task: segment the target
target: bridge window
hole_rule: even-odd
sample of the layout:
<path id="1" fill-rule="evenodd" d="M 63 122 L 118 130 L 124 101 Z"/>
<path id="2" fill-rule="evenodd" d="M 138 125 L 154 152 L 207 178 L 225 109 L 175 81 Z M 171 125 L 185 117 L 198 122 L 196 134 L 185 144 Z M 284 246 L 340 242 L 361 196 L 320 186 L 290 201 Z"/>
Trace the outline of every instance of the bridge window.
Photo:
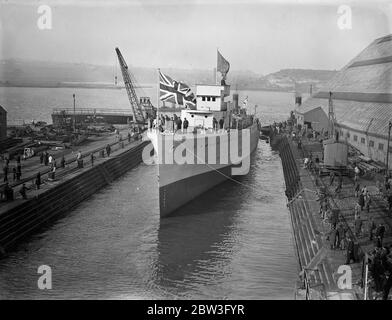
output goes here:
<path id="1" fill-rule="evenodd" d="M 214 97 L 212 97 L 212 101 L 214 101 L 215 103 L 216 99 L 215 97 Z"/>
<path id="2" fill-rule="evenodd" d="M 358 140 L 358 136 L 356 135 L 354 135 L 354 141 L 357 141 Z"/>
<path id="3" fill-rule="evenodd" d="M 206 97 L 204 95 L 202 98 L 202 101 L 205 101 L 206 99 Z"/>
<path id="4" fill-rule="evenodd" d="M 362 137 L 361 139 L 361 143 L 364 144 L 365 144 L 365 138 Z"/>
<path id="5" fill-rule="evenodd" d="M 384 148 L 384 144 L 380 143 L 378 145 L 378 149 L 381 150 L 385 149 Z"/>
<path id="6" fill-rule="evenodd" d="M 210 101 L 212 99 L 209 97 L 207 97 L 207 101 Z"/>
<path id="7" fill-rule="evenodd" d="M 374 141 L 370 140 L 369 143 L 369 147 L 374 147 Z"/>

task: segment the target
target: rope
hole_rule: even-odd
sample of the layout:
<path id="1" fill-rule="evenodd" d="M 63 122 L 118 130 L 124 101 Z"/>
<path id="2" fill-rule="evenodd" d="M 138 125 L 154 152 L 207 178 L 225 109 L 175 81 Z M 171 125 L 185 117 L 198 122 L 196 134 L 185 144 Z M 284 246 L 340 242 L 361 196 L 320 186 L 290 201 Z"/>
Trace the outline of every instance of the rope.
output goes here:
<path id="1" fill-rule="evenodd" d="M 210 165 L 203 160 L 205 159 L 202 159 L 195 154 L 190 150 L 187 147 L 186 150 L 190 152 L 190 153 L 204 163 L 201 164 L 204 164 L 210 168 L 211 169 L 215 171 L 226 178 L 227 179 L 232 181 L 249 189 L 254 190 L 257 188 L 246 185 L 241 182 L 236 180 L 229 176 L 221 172 Z"/>

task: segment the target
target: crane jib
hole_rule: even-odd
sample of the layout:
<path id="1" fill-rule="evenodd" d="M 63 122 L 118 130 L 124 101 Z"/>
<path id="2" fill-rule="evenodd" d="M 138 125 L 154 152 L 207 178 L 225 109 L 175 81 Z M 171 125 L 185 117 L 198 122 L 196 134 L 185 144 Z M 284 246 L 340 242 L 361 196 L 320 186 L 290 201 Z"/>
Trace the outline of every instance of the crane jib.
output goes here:
<path id="1" fill-rule="evenodd" d="M 138 98 L 136 94 L 135 87 L 128 71 L 128 67 L 119 49 L 117 47 L 115 50 L 117 54 L 122 74 L 129 101 L 131 106 L 135 122 L 139 124 L 144 124 L 146 120 L 144 114 L 142 105 L 140 103 Z"/>

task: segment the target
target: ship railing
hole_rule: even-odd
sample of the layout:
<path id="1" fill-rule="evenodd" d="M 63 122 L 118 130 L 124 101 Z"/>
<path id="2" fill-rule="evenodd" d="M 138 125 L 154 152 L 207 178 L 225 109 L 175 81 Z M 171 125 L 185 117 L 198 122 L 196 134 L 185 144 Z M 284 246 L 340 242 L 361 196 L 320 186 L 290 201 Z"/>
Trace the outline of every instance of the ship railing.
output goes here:
<path id="1" fill-rule="evenodd" d="M 91 115 L 101 114 L 120 115 L 127 115 L 125 116 L 133 115 L 132 111 L 128 109 L 121 109 L 99 108 L 76 108 L 75 110 L 72 108 L 55 108 L 51 111 L 53 115 Z"/>
<path id="2" fill-rule="evenodd" d="M 75 153 L 71 158 L 66 159 L 64 168 L 60 168 L 60 159 L 56 159 L 56 168 L 55 175 L 56 179 L 60 178 L 74 172 L 76 172 L 84 167 L 86 165 L 91 164 L 91 154 L 94 158 L 94 162 L 98 158 L 97 154 L 101 159 L 106 153 L 107 144 L 111 148 L 110 152 L 112 153 L 121 149 L 125 148 L 125 146 L 129 145 L 136 141 L 140 140 L 142 136 L 137 134 L 130 139 L 122 137 L 120 134 L 116 141 L 111 143 L 106 144 L 104 147 L 101 147 L 81 153 L 81 158 L 83 161 L 83 165 L 80 169 L 79 166 L 71 167 L 72 164 L 77 164 L 78 160 Z M 8 184 L 14 191 L 14 199 L 21 196 L 19 193 L 15 193 L 15 191 L 20 191 L 16 188 L 25 183 L 28 190 L 35 189 L 35 185 L 36 179 L 38 172 L 40 172 L 41 178 L 41 184 L 46 181 L 50 181 L 50 173 L 54 170 L 49 166 L 44 168 L 46 169 L 37 170 L 37 172 L 32 175 L 14 182 Z M 0 201 L 0 206 L 2 204 Z M 29 182 L 31 185 L 29 186 Z"/>

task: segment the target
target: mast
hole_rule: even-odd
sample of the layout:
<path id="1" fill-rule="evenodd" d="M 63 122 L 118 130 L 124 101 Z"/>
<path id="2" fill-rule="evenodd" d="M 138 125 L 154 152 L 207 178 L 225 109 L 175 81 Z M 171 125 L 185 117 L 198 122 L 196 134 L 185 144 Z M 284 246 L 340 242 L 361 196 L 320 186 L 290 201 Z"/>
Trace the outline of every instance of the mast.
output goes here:
<path id="1" fill-rule="evenodd" d="M 140 124 L 144 124 L 145 123 L 145 119 L 141 105 L 136 94 L 133 82 L 128 71 L 128 67 L 119 49 L 115 48 L 118 57 L 119 63 L 121 69 L 125 87 L 126 89 L 131 106 L 134 117 L 136 123 Z"/>
<path id="2" fill-rule="evenodd" d="M 335 117 L 334 113 L 332 96 L 332 92 L 329 92 L 329 109 L 328 113 L 329 121 L 329 136 L 330 138 L 334 138 L 335 132 Z"/>

